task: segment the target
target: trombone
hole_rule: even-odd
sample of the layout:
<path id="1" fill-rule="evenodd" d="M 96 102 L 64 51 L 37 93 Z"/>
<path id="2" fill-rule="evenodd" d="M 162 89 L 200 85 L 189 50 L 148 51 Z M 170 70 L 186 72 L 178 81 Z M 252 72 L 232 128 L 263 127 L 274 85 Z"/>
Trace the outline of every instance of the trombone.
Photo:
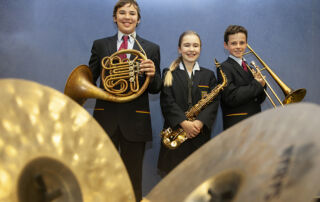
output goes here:
<path id="1" fill-rule="evenodd" d="M 302 101 L 306 94 L 306 89 L 302 88 L 301 89 L 293 90 L 290 88 L 282 81 L 280 79 L 271 69 L 254 51 L 250 46 L 251 45 L 247 44 L 247 48 L 251 51 L 244 53 L 244 55 L 252 53 L 262 65 L 264 67 L 261 69 L 252 61 L 250 64 L 256 69 L 257 73 L 261 75 L 262 79 L 263 79 L 270 90 L 282 107 L 283 106 L 287 104 L 294 103 Z M 280 87 L 286 98 L 282 102 L 275 92 L 268 82 L 262 74 L 261 71 L 263 70 L 267 70 L 270 75 Z M 276 105 L 266 90 L 264 90 L 268 98 L 274 107 L 276 107 Z M 253 73 L 253 71 L 249 65 L 248 69 Z"/>

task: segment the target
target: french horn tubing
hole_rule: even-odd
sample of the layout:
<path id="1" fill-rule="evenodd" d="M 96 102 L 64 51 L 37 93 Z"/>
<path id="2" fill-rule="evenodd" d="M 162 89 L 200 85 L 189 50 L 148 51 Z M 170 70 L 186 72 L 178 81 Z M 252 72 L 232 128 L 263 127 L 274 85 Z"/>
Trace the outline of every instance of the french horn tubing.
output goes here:
<path id="1" fill-rule="evenodd" d="M 146 79 L 144 83 L 140 89 L 139 77 L 141 77 L 140 66 L 140 62 L 148 58 L 140 52 L 136 50 L 131 49 L 122 50 L 118 51 L 110 56 L 104 57 L 101 62 L 102 67 L 101 78 L 105 91 L 111 94 L 118 98 L 115 102 L 121 102 L 122 99 L 124 102 L 129 101 L 141 95 L 147 87 L 149 83 L 149 75 Z M 127 54 L 135 55 L 132 61 L 127 58 L 121 59 L 118 55 Z"/>
<path id="2" fill-rule="evenodd" d="M 141 52 L 133 49 L 124 49 L 116 52 L 110 56 L 104 57 L 101 61 L 102 69 L 100 77 L 104 88 L 104 90 L 95 86 L 93 83 L 92 73 L 87 65 L 81 65 L 75 68 L 68 77 L 65 88 L 64 93 L 80 104 L 83 105 L 87 98 L 91 98 L 102 99 L 102 100 L 120 103 L 128 102 L 133 100 L 140 96 L 147 88 L 150 80 L 150 76 L 146 76 L 145 79 L 140 70 L 140 61 L 148 59 L 145 52 L 134 36 L 134 38 L 141 50 Z M 122 59 L 118 56 L 122 54 L 130 54 L 133 59 L 131 60 L 127 58 Z M 143 84 L 140 83 L 144 80 Z"/>

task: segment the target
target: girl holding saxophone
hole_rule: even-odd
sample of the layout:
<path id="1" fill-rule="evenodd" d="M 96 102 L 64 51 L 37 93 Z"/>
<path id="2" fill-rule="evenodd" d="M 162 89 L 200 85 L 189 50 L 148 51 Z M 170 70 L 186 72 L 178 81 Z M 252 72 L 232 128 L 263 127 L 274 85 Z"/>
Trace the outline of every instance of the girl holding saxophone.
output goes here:
<path id="1" fill-rule="evenodd" d="M 165 145 L 161 144 L 160 152 L 158 162 L 158 167 L 162 176 L 167 174 L 176 166 L 187 157 L 210 139 L 211 129 L 216 117 L 218 106 L 218 99 L 216 99 L 205 107 L 194 120 L 188 120 L 185 113 L 189 109 L 205 96 L 217 85 L 217 81 L 213 71 L 200 67 L 197 61 L 200 55 L 201 49 L 201 41 L 199 35 L 193 31 L 186 31 L 180 35 L 178 46 L 178 51 L 180 55 L 177 59 L 173 61 L 168 69 L 164 69 L 163 86 L 160 96 L 160 103 L 162 112 L 164 119 L 164 129 L 169 127 L 174 130 L 178 128 L 182 128 L 186 132 L 187 140 L 177 148 L 173 150 L 167 148 Z"/>

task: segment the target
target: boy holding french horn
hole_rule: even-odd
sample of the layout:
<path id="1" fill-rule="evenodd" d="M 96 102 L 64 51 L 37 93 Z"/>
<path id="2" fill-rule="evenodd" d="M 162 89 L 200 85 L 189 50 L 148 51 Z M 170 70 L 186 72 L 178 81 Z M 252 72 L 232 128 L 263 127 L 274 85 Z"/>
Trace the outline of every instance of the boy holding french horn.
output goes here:
<path id="1" fill-rule="evenodd" d="M 139 64 L 138 75 L 133 78 L 139 78 L 140 87 L 148 78 L 148 85 L 145 91 L 135 99 L 123 102 L 116 102 L 97 99 L 95 109 L 93 115 L 109 136 L 118 150 L 123 161 L 126 167 L 131 180 L 137 201 L 140 201 L 142 197 L 142 172 L 143 160 L 145 149 L 145 143 L 152 140 L 152 133 L 148 93 L 159 93 L 162 83 L 160 73 L 160 49 L 158 45 L 144 39 L 136 34 L 136 28 L 140 21 L 140 10 L 136 1 L 132 0 L 119 0 L 114 7 L 113 14 L 113 20 L 116 24 L 118 29 L 116 35 L 101 39 L 95 40 L 92 47 L 91 56 L 89 63 L 89 67 L 93 74 L 93 82 L 95 83 L 101 74 L 102 68 L 102 60 L 107 56 L 111 56 L 122 50 L 133 49 L 142 52 L 146 59 L 139 60 Z M 120 60 L 119 64 L 131 64 L 130 60 L 134 60 L 135 57 L 134 52 L 127 52 L 110 59 L 113 61 Z M 125 84 L 120 84 L 114 91 L 121 89 Z M 104 84 L 102 80 L 99 87 L 104 88 Z M 124 80 L 119 79 L 119 83 Z"/>

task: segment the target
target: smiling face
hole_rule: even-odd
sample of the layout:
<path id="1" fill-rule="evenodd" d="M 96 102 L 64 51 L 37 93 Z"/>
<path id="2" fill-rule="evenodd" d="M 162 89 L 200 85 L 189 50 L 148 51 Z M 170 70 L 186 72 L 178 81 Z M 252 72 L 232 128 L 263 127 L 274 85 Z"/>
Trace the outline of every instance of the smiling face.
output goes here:
<path id="1" fill-rule="evenodd" d="M 224 48 L 228 50 L 230 54 L 238 58 L 242 58 L 242 57 L 245 52 L 245 51 L 247 44 L 246 36 L 244 33 L 240 32 L 237 32 L 239 33 L 229 35 L 227 43 L 225 41 L 224 44 Z"/>
<path id="2" fill-rule="evenodd" d="M 135 6 L 132 4 L 131 4 L 128 3 L 123 6 L 119 8 L 118 9 L 114 18 L 114 22 L 117 24 L 119 31 L 120 31 L 125 34 L 130 34 L 134 32 L 137 25 L 140 21 L 139 17 L 138 16 L 138 12 Z"/>
<path id="3" fill-rule="evenodd" d="M 186 64 L 188 63 L 193 65 L 199 57 L 200 56 L 201 44 L 200 40 L 198 36 L 194 34 L 188 34 L 184 36 L 183 37 L 180 46 L 178 49 L 178 50 L 182 57 L 184 63 Z"/>

